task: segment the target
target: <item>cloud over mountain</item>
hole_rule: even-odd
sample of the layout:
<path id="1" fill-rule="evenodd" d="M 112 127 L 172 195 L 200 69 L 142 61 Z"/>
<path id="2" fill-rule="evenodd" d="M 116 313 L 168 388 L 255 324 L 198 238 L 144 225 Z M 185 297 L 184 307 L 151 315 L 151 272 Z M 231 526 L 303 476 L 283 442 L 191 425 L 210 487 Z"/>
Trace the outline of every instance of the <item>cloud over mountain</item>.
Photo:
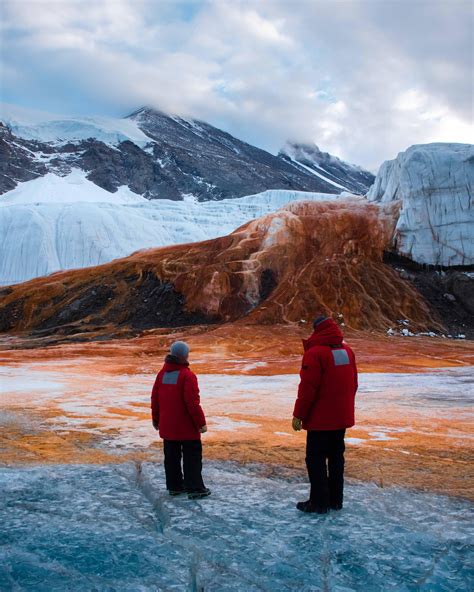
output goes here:
<path id="1" fill-rule="evenodd" d="M 3 51 L 9 58 L 3 75 L 5 101 L 62 112 L 122 114 L 139 104 L 150 104 L 178 114 L 202 118 L 250 142 L 276 153 L 285 140 L 313 141 L 345 159 L 372 169 L 410 144 L 434 141 L 469 141 L 471 121 L 472 41 L 470 2 L 394 2 L 339 2 L 321 1 L 288 3 L 269 0 L 257 3 L 248 1 L 154 2 L 147 0 L 108 0 L 98 3 L 87 0 L 64 2 L 41 0 L 31 2 L 4 0 Z"/>

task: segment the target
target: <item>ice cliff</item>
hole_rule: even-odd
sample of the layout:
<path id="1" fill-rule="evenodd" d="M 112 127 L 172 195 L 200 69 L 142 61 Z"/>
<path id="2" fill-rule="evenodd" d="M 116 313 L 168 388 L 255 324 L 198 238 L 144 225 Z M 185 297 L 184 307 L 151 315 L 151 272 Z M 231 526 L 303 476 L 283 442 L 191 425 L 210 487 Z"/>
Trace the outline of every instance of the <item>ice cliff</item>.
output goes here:
<path id="1" fill-rule="evenodd" d="M 335 195 L 307 192 L 270 190 L 259 194 L 230 200 L 199 202 L 190 197 L 184 201 L 160 200 L 149 201 L 123 185 L 114 193 L 108 192 L 87 179 L 84 171 L 75 168 L 68 176 L 61 177 L 51 173 L 23 183 L 0 198 L 0 285 L 17 283 L 60 270 L 93 266 L 126 256 L 140 249 L 204 240 L 227 234 L 248 221 L 271 212 L 292 201 L 300 199 L 312 200 L 335 199 Z"/>
<path id="2" fill-rule="evenodd" d="M 396 159 L 384 162 L 367 196 L 370 201 L 379 202 L 401 201 L 400 215 L 396 227 L 394 242 L 397 252 L 419 263 L 432 265 L 453 266 L 474 264 L 474 203 L 473 192 L 474 170 L 474 146 L 469 144 L 447 143 L 434 143 L 422 145 L 415 145 L 398 154 Z"/>

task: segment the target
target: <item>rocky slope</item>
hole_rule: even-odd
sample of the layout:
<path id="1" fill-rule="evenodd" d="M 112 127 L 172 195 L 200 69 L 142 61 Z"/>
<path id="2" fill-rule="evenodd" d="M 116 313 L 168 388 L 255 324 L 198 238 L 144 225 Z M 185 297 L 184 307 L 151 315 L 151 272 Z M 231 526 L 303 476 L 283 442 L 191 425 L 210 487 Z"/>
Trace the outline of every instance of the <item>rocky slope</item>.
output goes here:
<path id="1" fill-rule="evenodd" d="M 50 173 L 67 176 L 74 168 L 84 171 L 90 181 L 110 192 L 116 192 L 121 185 L 148 199 L 165 199 L 180 200 L 189 194 L 200 200 L 216 200 L 239 197 L 271 189 L 301 190 L 317 192 L 340 193 L 340 188 L 331 181 L 331 171 L 325 171 L 323 164 L 319 175 L 289 159 L 276 156 L 241 141 L 227 133 L 204 122 L 168 115 L 151 108 L 143 108 L 122 119 L 93 117 L 71 118 L 26 112 L 3 104 L 0 113 L 0 156 L 0 194 L 12 189 L 20 182 Z M 351 174 L 337 178 L 345 190 L 361 193 L 361 182 L 354 183 Z M 369 180 L 362 189 L 368 190 Z"/>
<path id="2" fill-rule="evenodd" d="M 248 323 L 308 322 L 318 313 L 332 314 L 347 326 L 355 328 L 385 330 L 401 319 L 409 320 L 412 330 L 439 329 L 422 296 L 393 270 L 382 262 L 382 254 L 392 233 L 390 220 L 380 216 L 379 207 L 354 199 L 341 202 L 297 202 L 249 223 L 227 236 L 200 243 L 181 245 L 139 252 L 127 258 L 97 267 L 54 274 L 2 290 L 0 304 L 0 331 L 18 333 L 73 335 L 79 340 L 92 335 L 116 335 L 150 328 L 242 320 Z"/>
<path id="3" fill-rule="evenodd" d="M 399 201 L 401 205 L 400 214 L 395 231 L 393 248 L 397 253 L 421 264 L 444 266 L 474 266 L 474 146 L 466 144 L 444 143 L 436 143 L 424 145 L 416 145 L 399 154 L 396 159 L 384 162 L 367 196 L 370 201 L 379 202 Z"/>
<path id="4" fill-rule="evenodd" d="M 355 165 L 345 162 L 338 158 L 328 153 L 322 152 L 316 144 L 303 144 L 288 142 L 279 152 L 280 157 L 299 166 L 303 169 L 331 184 L 340 191 L 347 191 L 362 195 L 366 192 L 366 188 L 374 182 L 375 178 L 373 174 Z"/>

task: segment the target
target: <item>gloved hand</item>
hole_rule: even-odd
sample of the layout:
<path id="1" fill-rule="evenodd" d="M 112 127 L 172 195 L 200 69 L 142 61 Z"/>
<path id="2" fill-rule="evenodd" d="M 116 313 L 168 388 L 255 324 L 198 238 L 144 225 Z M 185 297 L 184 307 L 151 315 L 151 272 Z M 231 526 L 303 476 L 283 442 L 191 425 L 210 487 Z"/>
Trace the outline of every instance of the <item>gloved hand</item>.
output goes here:
<path id="1" fill-rule="evenodd" d="M 155 421 L 152 421 L 154 429 L 157 430 L 159 429 L 159 423 Z"/>
<path id="2" fill-rule="evenodd" d="M 302 420 L 298 418 L 294 417 L 293 416 L 292 423 L 292 427 L 294 431 L 300 431 L 302 428 Z"/>
<path id="3" fill-rule="evenodd" d="M 207 429 L 207 425 L 205 425 L 200 428 L 200 432 L 201 434 L 206 433 L 208 428 Z"/>

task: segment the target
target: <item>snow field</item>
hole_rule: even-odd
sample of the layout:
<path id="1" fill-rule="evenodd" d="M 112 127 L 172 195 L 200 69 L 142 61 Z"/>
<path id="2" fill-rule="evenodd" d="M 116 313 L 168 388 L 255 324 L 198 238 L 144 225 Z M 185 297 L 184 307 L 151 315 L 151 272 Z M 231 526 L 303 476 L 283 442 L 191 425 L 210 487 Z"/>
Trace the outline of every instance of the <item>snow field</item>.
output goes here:
<path id="1" fill-rule="evenodd" d="M 29 110 L 6 103 L 0 103 L 0 116 L 2 121 L 9 126 L 14 134 L 25 139 L 57 144 L 64 144 L 70 141 L 78 141 L 93 138 L 113 146 L 127 140 L 131 141 L 142 148 L 152 141 L 138 126 L 134 120 L 127 118 L 117 118 L 96 116 L 86 117 L 78 117 L 58 115 L 39 111 Z"/>

